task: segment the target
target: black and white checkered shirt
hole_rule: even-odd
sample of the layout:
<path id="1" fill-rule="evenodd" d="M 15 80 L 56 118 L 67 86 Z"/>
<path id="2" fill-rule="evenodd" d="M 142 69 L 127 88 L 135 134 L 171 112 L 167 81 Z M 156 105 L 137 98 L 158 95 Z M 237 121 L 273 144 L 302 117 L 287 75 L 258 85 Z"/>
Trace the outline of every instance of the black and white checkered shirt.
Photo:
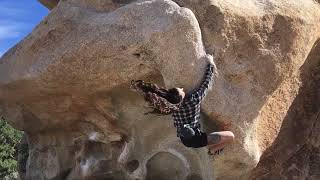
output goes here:
<path id="1" fill-rule="evenodd" d="M 204 77 L 199 87 L 196 89 L 191 93 L 186 95 L 178 110 L 174 112 L 172 114 L 174 122 L 174 125 L 177 129 L 178 136 L 180 136 L 181 128 L 185 127 L 183 126 L 188 126 L 192 128 L 200 128 L 200 105 L 202 101 L 211 87 L 213 82 L 215 67 L 209 63 L 208 63 Z"/>

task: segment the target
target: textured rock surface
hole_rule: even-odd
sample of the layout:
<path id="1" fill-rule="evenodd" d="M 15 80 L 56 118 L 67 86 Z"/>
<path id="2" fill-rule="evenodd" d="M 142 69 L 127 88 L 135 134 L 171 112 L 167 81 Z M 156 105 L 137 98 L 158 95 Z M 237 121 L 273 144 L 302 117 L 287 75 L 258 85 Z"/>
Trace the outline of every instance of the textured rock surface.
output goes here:
<path id="1" fill-rule="evenodd" d="M 320 44 L 315 45 L 303 66 L 301 68 L 301 79 L 302 85 L 299 90 L 298 94 L 295 98 L 283 121 L 279 134 L 276 139 L 263 155 L 258 165 L 252 173 L 252 179 L 309 179 L 313 180 L 320 179 L 320 98 Z"/>
<path id="2" fill-rule="evenodd" d="M 156 178 L 160 173 L 173 173 L 171 169 L 158 169 L 149 165 L 160 164 L 167 159 L 179 160 L 175 167 L 178 172 L 183 172 L 178 178 L 186 178 L 193 175 L 199 176 L 203 179 L 212 179 L 212 172 L 209 160 L 205 149 L 194 150 L 188 149 L 178 142 L 170 117 L 161 117 L 142 114 L 150 110 L 144 107 L 142 98 L 128 89 L 131 79 L 147 78 L 161 85 L 193 87 L 195 82 L 200 81 L 206 61 L 200 57 L 205 55 L 198 23 L 192 12 L 185 8 L 181 8 L 172 1 L 159 0 L 130 4 L 110 13 L 101 13 L 73 2 L 61 2 L 39 26 L 23 41 L 4 55 L 0 66 L 1 100 L 1 111 L 14 126 L 27 132 L 30 150 L 26 176 L 30 179 L 109 179 L 143 179 L 147 177 Z"/>
<path id="3" fill-rule="evenodd" d="M 241 176 L 252 169 L 256 164 L 266 148 L 270 146 L 277 136 L 283 121 L 302 84 L 300 77 L 300 68 L 302 64 L 309 64 L 306 59 L 319 37 L 320 12 L 319 5 L 313 1 L 306 1 L 302 4 L 298 1 L 239 1 L 200 1 L 177 0 L 178 4 L 189 8 L 194 12 L 199 22 L 207 53 L 215 52 L 220 75 L 213 93 L 209 97 L 205 104 L 204 111 L 225 128 L 230 129 L 236 132 L 237 142 L 225 155 L 214 160 L 215 176 L 221 179 L 234 179 L 240 177 L 247 179 L 246 175 Z"/>
<path id="4" fill-rule="evenodd" d="M 116 177 L 120 179 L 154 179 L 160 173 L 173 174 L 172 170 L 159 166 L 166 161 L 176 161 L 172 165 L 178 174 L 175 179 L 210 179 L 211 173 L 205 149 L 197 151 L 184 148 L 177 140 L 170 117 L 156 117 L 142 115 L 148 110 L 142 106 L 143 100 L 127 89 L 130 79 L 144 78 L 168 87 L 183 86 L 188 90 L 192 89 L 201 78 L 204 62 L 201 58 L 205 53 L 202 43 L 202 38 L 207 53 L 214 53 L 219 70 L 215 86 L 204 103 L 203 112 L 206 130 L 229 129 L 236 133 L 236 141 L 233 146 L 227 148 L 224 155 L 216 158 L 213 164 L 215 176 L 219 179 L 248 179 L 251 171 L 259 162 L 258 166 L 251 174 L 251 178 L 304 177 L 317 178 L 318 164 L 311 160 L 303 164 L 292 165 L 302 157 L 292 146 L 296 146 L 295 139 L 299 139 L 299 145 L 303 147 L 307 136 L 302 135 L 297 138 L 289 137 L 301 123 L 306 127 L 303 133 L 311 133 L 314 140 L 306 143 L 305 148 L 300 148 L 310 159 L 314 159 L 319 149 L 317 131 L 318 127 L 314 115 L 319 107 L 315 95 L 311 99 L 304 98 L 308 92 L 317 92 L 316 72 L 319 49 L 316 42 L 320 37 L 320 4 L 311 0 L 302 2 L 297 0 L 283 1 L 242 1 L 176 0 L 177 5 L 171 1 L 133 1 L 67 0 L 59 2 L 50 14 L 30 35 L 4 55 L 0 63 L 0 101 L 1 109 L 15 127 L 28 132 L 31 151 L 27 171 L 27 175 L 36 179 L 52 179 L 66 177 L 71 180 L 81 177 L 97 178 Z M 302 114 L 296 117 L 293 112 L 299 107 L 310 116 Z M 296 172 L 295 167 L 302 169 L 303 175 Z M 310 103 L 311 108 L 302 106 Z M 311 79 L 314 85 L 307 85 Z M 188 7 L 192 11 L 178 6 Z M 273 171 L 271 167 L 280 167 Z M 282 168 L 286 173 L 280 174 Z"/>
<path id="5" fill-rule="evenodd" d="M 52 9 L 53 8 L 58 4 L 59 0 L 37 0 L 40 2 L 49 9 Z"/>

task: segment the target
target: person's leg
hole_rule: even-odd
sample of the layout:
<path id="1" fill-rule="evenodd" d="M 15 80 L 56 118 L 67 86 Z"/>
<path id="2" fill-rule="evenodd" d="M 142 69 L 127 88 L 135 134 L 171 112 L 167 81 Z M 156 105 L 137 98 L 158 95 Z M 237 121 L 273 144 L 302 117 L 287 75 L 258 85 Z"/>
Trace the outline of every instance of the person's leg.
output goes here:
<path id="1" fill-rule="evenodd" d="M 230 131 L 225 131 L 215 132 L 208 134 L 207 134 L 203 132 L 199 129 L 198 128 L 194 129 L 190 128 L 186 128 L 181 130 L 181 134 L 180 138 L 183 144 L 187 147 L 199 148 L 201 147 L 208 146 L 209 149 L 211 153 L 213 153 L 219 151 L 225 147 L 228 144 L 232 142 L 234 138 L 234 134 Z"/>
<path id="2" fill-rule="evenodd" d="M 231 143 L 234 139 L 234 134 L 230 131 L 222 131 L 218 132 L 214 132 L 209 134 L 207 134 L 208 146 L 210 153 L 214 153 L 219 151 L 224 148 L 227 144 Z"/>
<path id="3" fill-rule="evenodd" d="M 202 132 L 197 128 L 194 129 L 190 128 L 185 128 L 187 129 L 182 130 L 180 138 L 182 143 L 187 147 L 197 148 L 204 147 L 208 145 L 207 138 L 207 134 Z"/>

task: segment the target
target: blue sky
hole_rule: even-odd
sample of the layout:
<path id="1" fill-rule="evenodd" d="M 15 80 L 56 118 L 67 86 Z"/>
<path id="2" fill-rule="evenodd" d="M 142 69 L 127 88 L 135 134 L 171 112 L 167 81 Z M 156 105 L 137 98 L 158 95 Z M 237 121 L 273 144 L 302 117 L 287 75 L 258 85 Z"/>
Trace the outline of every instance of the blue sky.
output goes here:
<path id="1" fill-rule="evenodd" d="M 36 0 L 0 0 L 0 57 L 9 49 L 16 44 L 31 32 L 34 27 L 50 12 Z"/>

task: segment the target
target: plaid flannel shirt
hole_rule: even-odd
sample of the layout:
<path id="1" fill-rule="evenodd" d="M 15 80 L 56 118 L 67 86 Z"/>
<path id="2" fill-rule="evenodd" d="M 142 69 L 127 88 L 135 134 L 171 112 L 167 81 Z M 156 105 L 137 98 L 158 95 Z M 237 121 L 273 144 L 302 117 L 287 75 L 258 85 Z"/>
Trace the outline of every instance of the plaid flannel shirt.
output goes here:
<path id="1" fill-rule="evenodd" d="M 213 82 L 214 74 L 215 67 L 209 63 L 208 63 L 204 77 L 199 87 L 192 92 L 191 94 L 187 94 L 181 104 L 179 108 L 179 110 L 173 112 L 172 117 L 173 115 L 174 125 L 177 129 L 177 136 L 180 136 L 181 128 L 188 126 L 192 128 L 200 128 L 200 105 L 202 101 L 211 87 Z"/>

